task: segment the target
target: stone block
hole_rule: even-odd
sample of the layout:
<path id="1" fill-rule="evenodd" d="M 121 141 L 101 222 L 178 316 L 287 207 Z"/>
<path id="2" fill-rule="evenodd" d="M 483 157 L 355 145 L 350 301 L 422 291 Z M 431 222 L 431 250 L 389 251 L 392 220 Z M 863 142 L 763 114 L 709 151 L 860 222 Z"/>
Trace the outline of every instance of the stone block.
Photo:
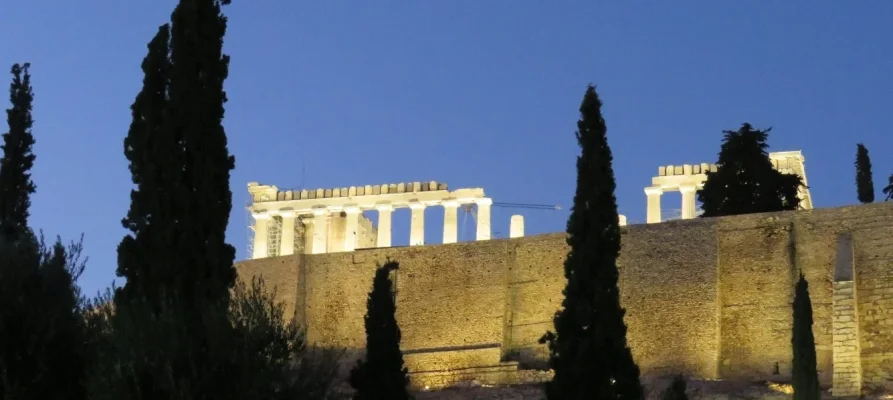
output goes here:
<path id="1" fill-rule="evenodd" d="M 403 193 L 406 191 L 406 187 L 405 183 L 401 183 L 403 182 L 397 184 L 397 189 L 396 193 Z"/>
<path id="2" fill-rule="evenodd" d="M 365 188 L 365 194 L 368 195 L 372 194 L 372 185 L 366 185 Z"/>
<path id="3" fill-rule="evenodd" d="M 332 188 L 332 193 L 331 197 L 341 197 L 341 189 L 339 188 L 334 188 L 333 190 Z"/>
<path id="4" fill-rule="evenodd" d="M 388 187 L 388 193 L 397 193 L 397 184 L 389 184 Z"/>
<path id="5" fill-rule="evenodd" d="M 658 176 L 666 176 L 667 173 L 665 172 L 667 171 L 666 166 L 659 166 L 658 169 Z"/>
<path id="6" fill-rule="evenodd" d="M 674 166 L 674 175 L 682 175 L 684 174 L 684 170 L 683 166 Z"/>
<path id="7" fill-rule="evenodd" d="M 348 190 L 348 196 L 356 196 L 357 194 L 357 189 L 355 186 L 351 186 Z"/>
<path id="8" fill-rule="evenodd" d="M 325 189 L 324 193 L 324 197 L 327 198 L 331 198 L 333 193 L 332 189 Z"/>

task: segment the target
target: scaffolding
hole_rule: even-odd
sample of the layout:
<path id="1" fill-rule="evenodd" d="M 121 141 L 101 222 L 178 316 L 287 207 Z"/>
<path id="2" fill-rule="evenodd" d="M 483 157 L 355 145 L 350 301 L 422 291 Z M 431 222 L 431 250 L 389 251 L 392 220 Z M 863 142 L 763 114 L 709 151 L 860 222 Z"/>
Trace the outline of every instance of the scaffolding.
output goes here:
<path id="1" fill-rule="evenodd" d="M 246 248 L 247 252 L 244 259 L 252 259 L 254 256 L 254 239 L 255 221 L 252 215 L 251 208 L 251 201 L 247 201 L 245 207 L 246 219 L 247 233 L 247 237 Z"/>

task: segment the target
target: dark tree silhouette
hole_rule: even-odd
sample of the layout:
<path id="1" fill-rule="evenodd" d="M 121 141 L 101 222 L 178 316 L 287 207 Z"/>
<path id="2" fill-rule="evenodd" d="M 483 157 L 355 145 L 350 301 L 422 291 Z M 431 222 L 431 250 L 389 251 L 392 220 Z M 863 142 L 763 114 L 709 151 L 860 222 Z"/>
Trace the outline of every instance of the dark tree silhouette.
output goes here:
<path id="1" fill-rule="evenodd" d="M 366 343 L 366 353 L 364 359 L 360 360 L 350 373 L 350 384 L 356 391 L 352 399 L 359 400 L 403 400 L 411 398 L 407 389 L 409 381 L 407 369 L 404 365 L 403 357 L 400 348 L 401 333 L 395 317 L 396 306 L 390 276 L 391 272 L 399 269 L 398 262 L 389 261 L 376 270 L 372 288 L 367 300 L 367 313 L 365 317 Z"/>
<path id="2" fill-rule="evenodd" d="M 884 195 L 885 193 L 885 201 L 887 201 L 893 199 L 893 175 L 892 173 L 888 179 L 888 184 L 883 190 Z"/>
<path id="3" fill-rule="evenodd" d="M 83 320 L 80 315 L 81 298 L 76 281 L 85 267 L 80 261 L 81 241 L 65 248 L 59 238 L 53 246 L 45 244 L 42 233 L 39 239 L 28 225 L 30 198 L 36 187 L 29 176 L 35 160 L 32 148 L 35 142 L 31 131 L 33 94 L 28 64 L 14 65 L 11 70 L 13 77 L 10 89 L 11 108 L 7 110 L 9 131 L 3 135 L 3 155 L 0 159 L 0 305 L 0 399 L 85 399 L 83 382 L 87 359 Z"/>
<path id="4" fill-rule="evenodd" d="M 31 64 L 25 63 L 24 65 L 14 64 L 11 69 L 13 79 L 10 88 L 10 96 L 11 108 L 6 110 L 9 131 L 3 135 L 3 157 L 0 161 L 0 229 L 10 239 L 20 238 L 27 230 L 27 220 L 29 216 L 30 196 L 37 189 L 30 177 L 30 171 L 36 158 L 32 151 L 32 147 L 35 143 L 31 130 L 33 124 L 32 111 L 33 92 L 29 70 Z"/>
<path id="5" fill-rule="evenodd" d="M 553 318 L 555 332 L 548 332 L 540 341 L 548 344 L 554 377 L 545 387 L 548 400 L 569 399 L 640 399 L 644 395 L 639 379 L 639 369 L 635 363 L 626 342 L 625 310 L 621 307 L 618 286 L 619 275 L 616 262 L 620 251 L 620 237 L 611 151 L 606 137 L 607 129 L 601 113 L 602 104 L 593 85 L 589 85 L 582 100 L 576 135 L 582 153 L 577 159 L 577 181 L 573 208 L 567 224 L 569 252 L 564 265 L 564 274 L 567 280 L 562 307 Z"/>
<path id="6" fill-rule="evenodd" d="M 856 182 L 858 199 L 862 204 L 872 203 L 874 200 L 874 190 L 871 166 L 868 150 L 862 143 L 857 145 L 856 168 Z"/>
<path id="7" fill-rule="evenodd" d="M 702 217 L 710 217 L 790 210 L 797 210 L 801 204 L 797 193 L 803 184 L 798 175 L 781 173 L 773 167 L 766 151 L 768 134 L 771 129 L 763 130 L 754 129 L 750 124 L 744 123 L 738 131 L 724 131 L 724 137 L 719 156 L 717 172 L 708 172 L 704 188 L 697 193 L 703 209 Z"/>

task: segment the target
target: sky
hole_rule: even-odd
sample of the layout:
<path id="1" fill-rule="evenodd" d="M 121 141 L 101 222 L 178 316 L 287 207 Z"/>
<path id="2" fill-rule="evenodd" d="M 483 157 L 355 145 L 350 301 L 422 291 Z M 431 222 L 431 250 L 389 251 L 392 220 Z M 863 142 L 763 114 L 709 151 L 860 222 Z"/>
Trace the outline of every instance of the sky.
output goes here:
<path id="1" fill-rule="evenodd" d="M 224 50 L 232 57 L 224 122 L 236 167 L 231 176 L 233 207 L 226 239 L 237 248 L 237 260 L 246 258 L 248 182 L 256 181 L 285 188 L 310 188 L 437 180 L 454 188 L 481 187 L 497 202 L 560 205 L 562 210 L 493 208 L 493 235 L 507 237 L 510 215 L 525 215 L 527 235 L 563 231 L 575 188 L 575 159 L 579 152 L 574 134 L 580 101 L 588 83 L 598 85 L 613 153 L 619 211 L 633 223 L 645 222 L 645 188 L 659 165 L 715 162 L 724 131 L 748 122 L 759 128 L 771 128 L 770 151 L 802 150 L 815 207 L 832 207 L 856 203 L 854 159 L 857 142 L 865 143 L 872 157 L 877 198 L 893 170 L 893 1 L 765 0 L 742 2 L 702 0 L 620 2 L 504 0 L 353 1 L 235 0 L 223 10 L 230 19 Z M 125 233 L 120 222 L 129 207 L 130 176 L 122 148 L 133 100 L 141 84 L 140 63 L 158 26 L 168 21 L 176 0 L 124 1 L 0 0 L 0 66 L 32 62 L 36 146 L 31 226 L 69 242 L 83 235 L 88 268 L 79 282 L 89 296 L 115 281 L 116 247 Z M 394 212 L 394 245 L 408 244 L 409 209 Z M 430 207 L 426 214 L 427 241 L 439 243 L 443 209 Z M 460 240 L 473 238 L 474 220 L 460 214 Z M 680 209 L 678 192 L 664 195 L 663 209 Z"/>

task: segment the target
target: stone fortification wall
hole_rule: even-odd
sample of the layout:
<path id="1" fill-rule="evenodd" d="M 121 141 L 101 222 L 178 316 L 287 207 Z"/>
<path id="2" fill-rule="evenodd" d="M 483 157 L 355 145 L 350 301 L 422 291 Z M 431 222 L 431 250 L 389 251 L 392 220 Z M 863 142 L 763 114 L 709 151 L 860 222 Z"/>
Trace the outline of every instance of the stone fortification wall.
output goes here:
<path id="1" fill-rule="evenodd" d="M 628 339 L 643 374 L 659 375 L 680 371 L 707 378 L 750 379 L 783 379 L 790 374 L 790 338 L 794 281 L 801 269 L 810 283 L 820 379 L 827 385 L 832 382 L 834 272 L 838 238 L 844 233 L 852 236 L 862 380 L 867 386 L 890 385 L 893 367 L 893 202 L 870 205 L 682 221 L 624 227 L 620 285 L 622 302 L 627 311 Z M 451 376 L 497 382 L 511 381 L 511 370 L 543 363 L 548 354 L 536 340 L 553 325 L 550 320 L 562 301 L 563 263 L 567 251 L 563 234 L 430 246 L 359 250 L 354 252 L 269 258 L 238 263 L 241 277 L 262 273 L 278 290 L 278 297 L 308 330 L 308 338 L 315 343 L 363 349 L 365 301 L 376 264 L 391 258 L 401 263 L 397 277 L 398 320 L 403 331 L 403 348 L 415 381 L 433 385 L 448 384 Z"/>

